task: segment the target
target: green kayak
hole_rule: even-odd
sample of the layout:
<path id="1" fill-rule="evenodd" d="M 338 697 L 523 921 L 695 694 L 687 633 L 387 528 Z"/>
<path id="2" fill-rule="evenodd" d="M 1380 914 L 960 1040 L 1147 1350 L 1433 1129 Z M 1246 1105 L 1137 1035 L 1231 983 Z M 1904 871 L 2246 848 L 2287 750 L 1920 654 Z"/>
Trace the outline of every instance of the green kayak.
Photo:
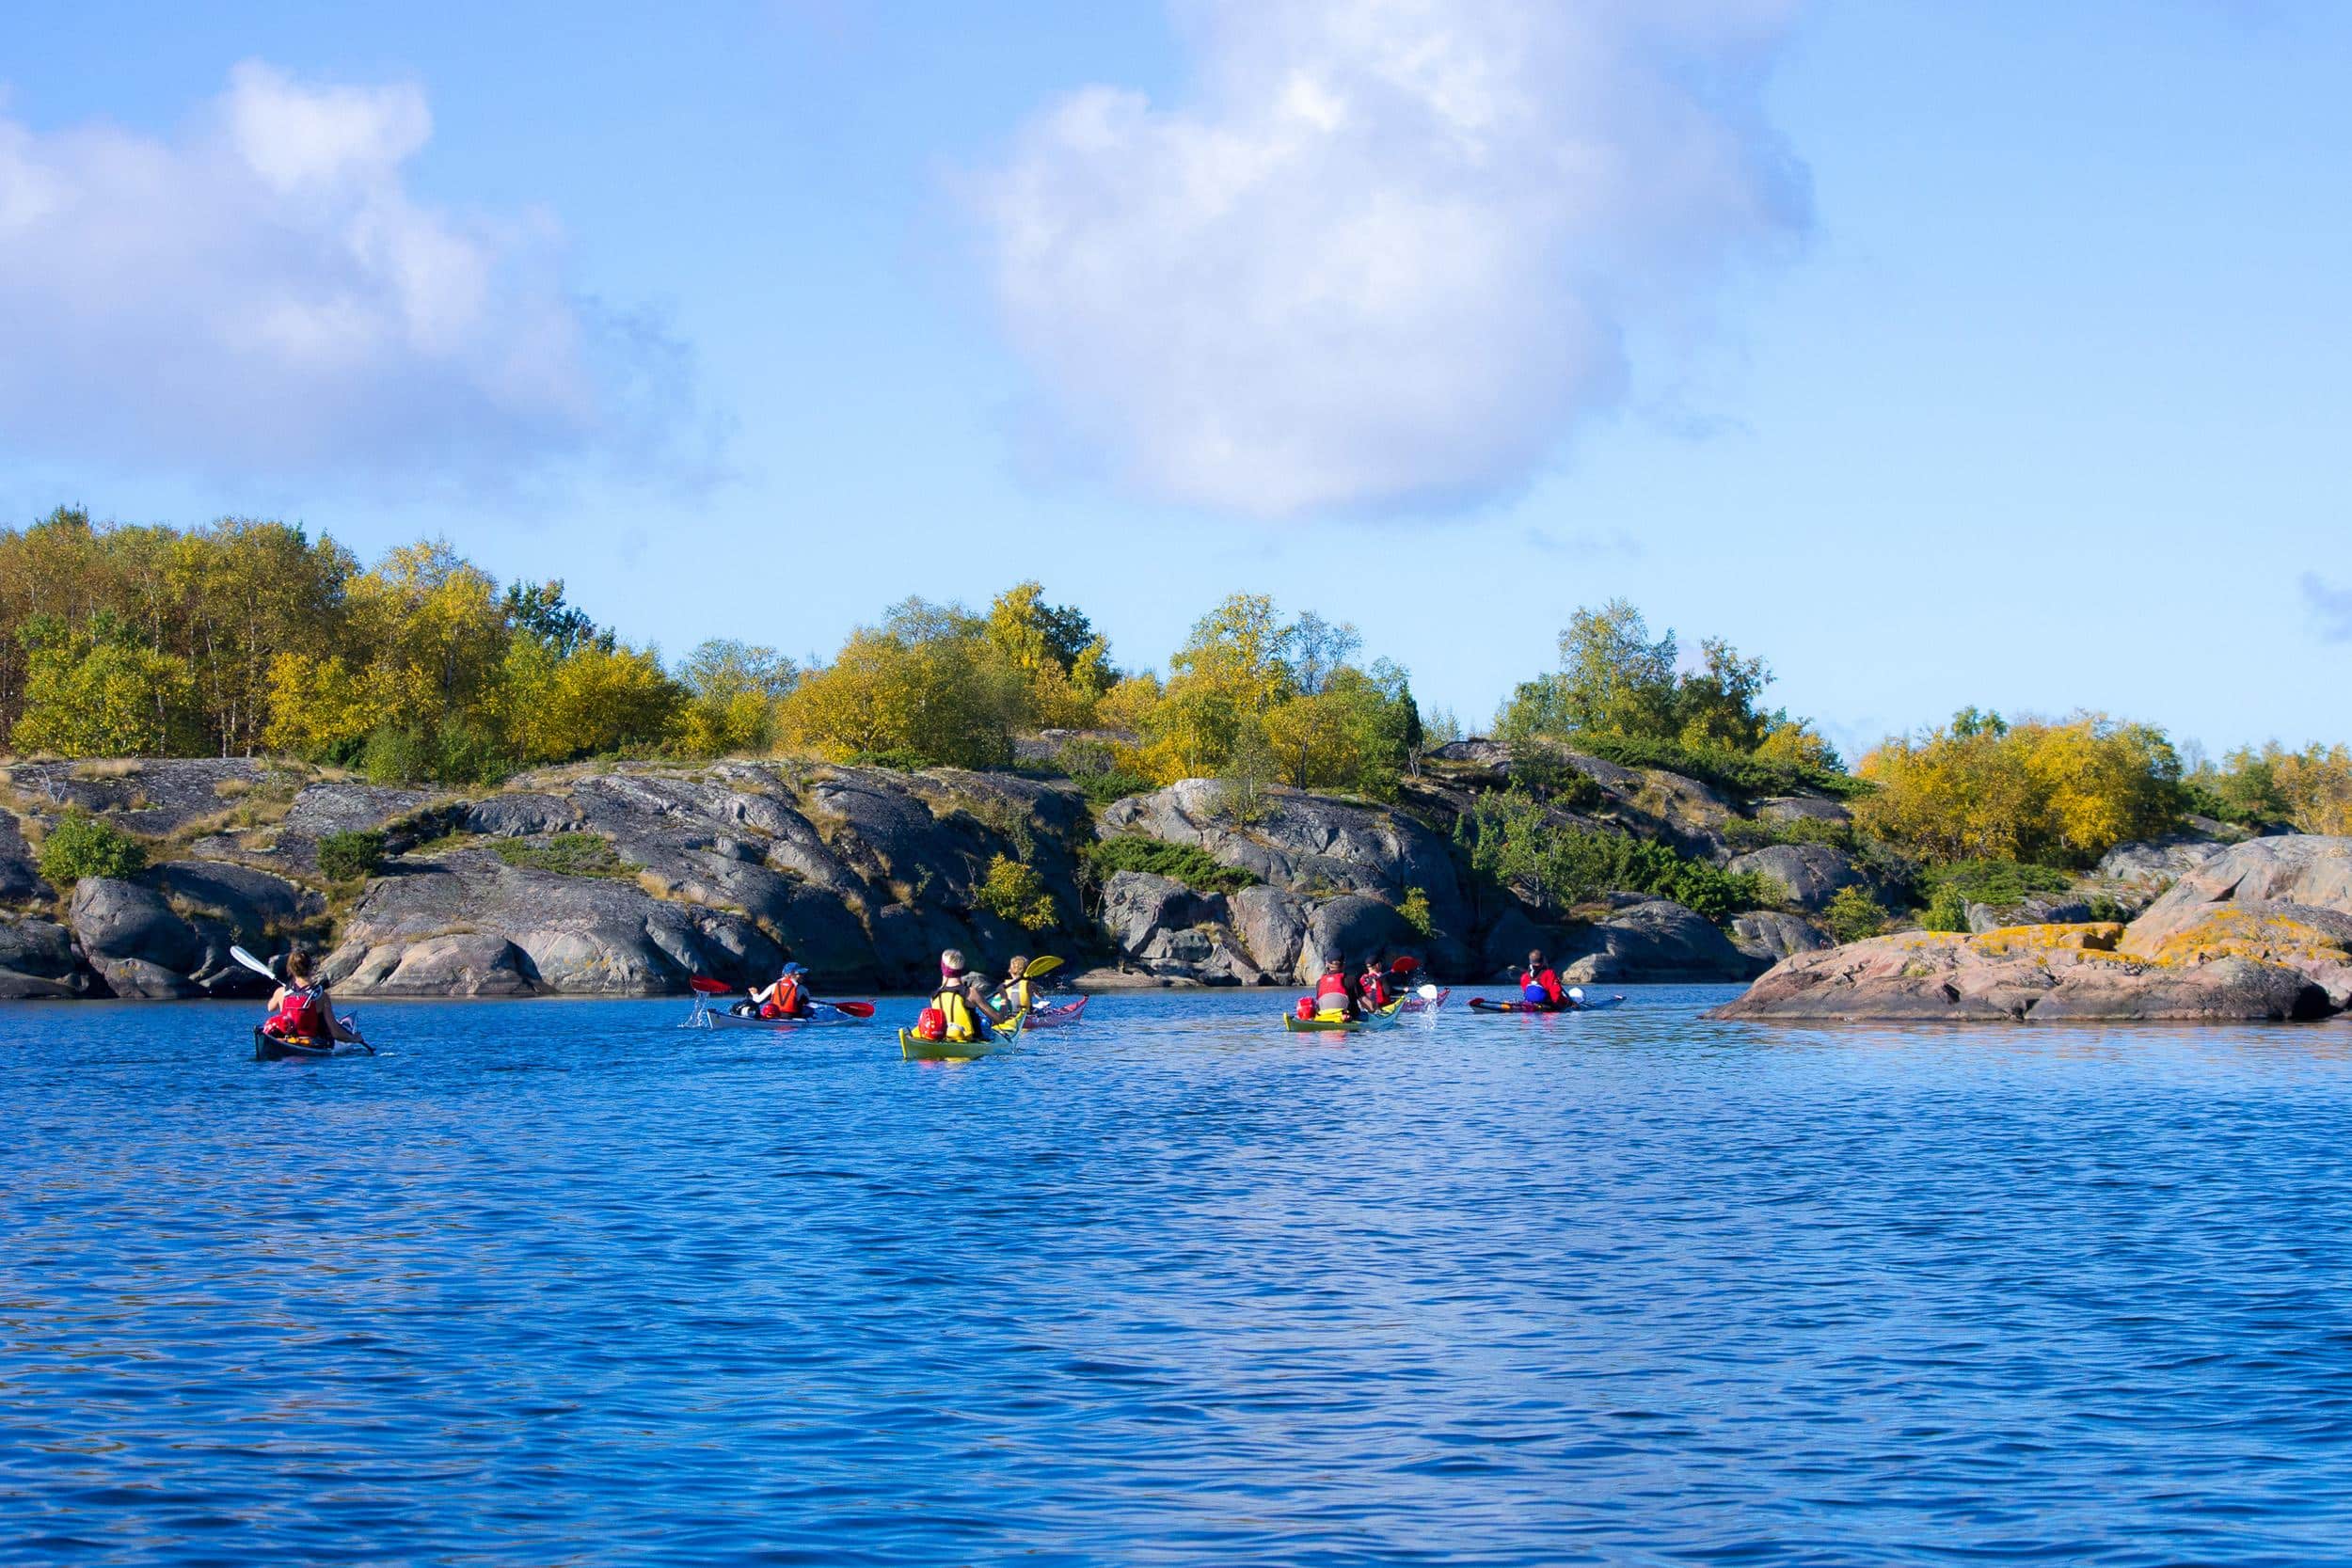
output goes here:
<path id="1" fill-rule="evenodd" d="M 929 1040 L 904 1028 L 898 1032 L 903 1058 L 910 1061 L 944 1062 L 970 1060 L 1007 1052 L 1018 1044 L 1026 1016 L 1025 1011 L 1008 1024 L 996 1026 L 991 1037 L 984 1040 L 963 1041 Z"/>
<path id="2" fill-rule="evenodd" d="M 1393 1026 L 1400 1020 L 1404 998 L 1385 1008 L 1361 1018 L 1325 1018 L 1301 1019 L 1294 1012 L 1282 1015 L 1283 1026 L 1287 1032 L 1346 1033 L 1384 1029 Z"/>

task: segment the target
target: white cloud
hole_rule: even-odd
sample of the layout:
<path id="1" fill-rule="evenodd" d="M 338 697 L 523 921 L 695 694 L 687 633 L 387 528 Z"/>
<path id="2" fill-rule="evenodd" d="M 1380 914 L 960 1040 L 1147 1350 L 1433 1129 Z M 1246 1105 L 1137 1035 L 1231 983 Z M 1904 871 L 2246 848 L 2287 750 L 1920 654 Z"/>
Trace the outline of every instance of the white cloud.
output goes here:
<path id="1" fill-rule="evenodd" d="M 1779 0 L 1205 0 L 1184 11 L 1200 71 L 1197 98 L 1173 109 L 1110 87 L 1089 87 L 1046 108 L 978 189 L 1009 333 L 1081 437 L 1099 444 L 1139 489 L 1192 503 L 1274 517 L 1332 509 L 1390 510 L 1462 501 L 1523 481 L 1582 419 L 1615 403 L 1626 387 L 1625 332 L 1648 313 L 1685 310 L 1737 257 L 1802 229 L 1807 206 L 1804 174 L 1762 120 L 1758 79 L 1785 26 Z"/>
<path id="2" fill-rule="evenodd" d="M 643 328 L 614 334 L 604 311 L 566 288 L 555 227 L 543 214 L 459 214 L 415 198 L 406 168 L 433 134 L 429 105 L 416 86 L 315 86 L 246 61 L 182 135 L 157 138 L 97 123 L 46 132 L 0 117 L 0 448 L 49 460 L 89 460 L 127 469 L 337 474 L 422 484 L 512 481 L 549 458 L 592 457 L 632 465 L 659 460 L 682 383 L 680 350 Z"/>

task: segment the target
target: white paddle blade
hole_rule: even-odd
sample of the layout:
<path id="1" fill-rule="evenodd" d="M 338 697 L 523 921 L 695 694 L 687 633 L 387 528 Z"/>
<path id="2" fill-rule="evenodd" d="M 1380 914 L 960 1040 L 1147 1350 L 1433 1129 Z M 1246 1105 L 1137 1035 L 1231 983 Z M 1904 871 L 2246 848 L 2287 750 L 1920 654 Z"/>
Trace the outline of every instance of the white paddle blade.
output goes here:
<path id="1" fill-rule="evenodd" d="M 232 958 L 241 965 L 267 978 L 276 979 L 277 975 L 269 965 L 240 946 L 232 945 L 230 951 Z"/>
<path id="2" fill-rule="evenodd" d="M 1438 987 L 1431 983 L 1423 983 L 1418 990 L 1417 994 L 1425 1001 L 1435 1001 L 1440 993 Z"/>

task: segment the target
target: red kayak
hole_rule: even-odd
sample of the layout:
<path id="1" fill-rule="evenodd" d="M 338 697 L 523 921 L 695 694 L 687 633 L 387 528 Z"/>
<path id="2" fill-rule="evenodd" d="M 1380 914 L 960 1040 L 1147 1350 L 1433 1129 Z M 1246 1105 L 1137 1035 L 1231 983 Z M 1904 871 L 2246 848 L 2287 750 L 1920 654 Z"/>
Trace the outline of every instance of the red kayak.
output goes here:
<path id="1" fill-rule="evenodd" d="M 1481 997 L 1472 997 L 1467 1005 L 1474 1011 L 1504 1013 L 1551 1014 L 1610 1009 L 1626 1002 L 1625 995 L 1617 994 L 1603 998 L 1589 998 L 1580 1003 L 1570 1003 L 1560 1005 L 1534 1004 L 1523 1001 L 1493 1001 Z"/>

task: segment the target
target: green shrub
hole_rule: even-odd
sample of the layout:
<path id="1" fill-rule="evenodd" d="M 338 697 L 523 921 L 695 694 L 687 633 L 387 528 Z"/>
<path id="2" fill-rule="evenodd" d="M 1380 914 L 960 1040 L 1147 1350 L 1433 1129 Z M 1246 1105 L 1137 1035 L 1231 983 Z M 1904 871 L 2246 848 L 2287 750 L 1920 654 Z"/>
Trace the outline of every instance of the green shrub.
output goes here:
<path id="1" fill-rule="evenodd" d="M 317 842 L 317 858 L 322 874 L 335 881 L 357 880 L 373 875 L 380 865 L 385 852 L 386 834 L 380 832 L 341 832 L 325 834 Z"/>
<path id="2" fill-rule="evenodd" d="M 878 768 L 903 772 L 918 771 L 930 765 L 929 759 L 919 752 L 906 748 L 891 748 L 886 750 L 855 752 L 849 758 L 849 765 Z"/>
<path id="3" fill-rule="evenodd" d="M 2095 922 L 2127 923 L 2131 917 L 2128 911 L 2113 898 L 2105 895 L 2097 895 L 2088 900 L 2090 918 Z"/>
<path id="4" fill-rule="evenodd" d="M 1173 844 L 1139 836 L 1128 835 L 1099 841 L 1087 849 L 1086 863 L 1093 880 L 1099 885 L 1120 871 L 1144 872 L 1170 878 L 1200 893 L 1232 893 L 1255 884 L 1259 879 L 1245 869 L 1222 865 L 1198 847 Z"/>
<path id="5" fill-rule="evenodd" d="M 984 879 L 976 895 L 977 905 L 1033 933 L 1052 929 L 1058 922 L 1057 911 L 1041 876 L 1031 866 L 1000 854 L 993 857 Z"/>
<path id="6" fill-rule="evenodd" d="M 1579 734 L 1573 743 L 1580 751 L 1626 767 L 1659 768 L 1706 782 L 1742 796 L 1755 797 L 1812 793 L 1848 800 L 1869 792 L 1869 784 L 1845 773 L 1766 759 L 1727 748 L 1692 746 L 1672 740 L 1605 734 Z"/>
<path id="7" fill-rule="evenodd" d="M 1400 917 L 1421 936 L 1425 939 L 1435 936 L 1434 917 L 1427 893 L 1422 888 L 1416 886 L 1409 889 L 1396 909 Z"/>
<path id="8" fill-rule="evenodd" d="M 436 727 L 385 725 L 368 735 L 352 762 L 371 782 L 382 784 L 430 783 L 453 785 L 497 784 L 514 772 L 514 761 L 488 728 L 454 718 Z"/>
<path id="9" fill-rule="evenodd" d="M 1148 792 L 1153 787 L 1148 779 L 1119 767 L 1113 748 L 1099 741 L 1078 740 L 1062 745 L 1057 755 L 1057 764 L 1064 774 L 1078 784 L 1088 800 L 1097 805 L 1105 805 L 1120 799 Z"/>
<path id="10" fill-rule="evenodd" d="M 1876 899 L 1860 887 L 1848 887 L 1839 890 L 1832 898 L 1824 913 L 1824 920 L 1832 935 L 1840 942 L 1850 942 L 1878 934 L 1884 928 L 1888 914 Z"/>
<path id="11" fill-rule="evenodd" d="M 2068 874 L 2049 867 L 2006 860 L 1989 859 L 1940 863 L 1930 867 L 1920 874 L 1920 885 L 1932 896 L 1939 888 L 1953 887 L 1966 901 L 1999 907 L 2014 905 L 2036 894 L 2065 893 L 2074 884 Z"/>
<path id="12" fill-rule="evenodd" d="M 43 878 L 61 891 L 86 876 L 120 879 L 135 876 L 147 863 L 146 847 L 111 825 L 80 812 L 67 812 L 48 830 L 36 861 Z"/>
<path id="13" fill-rule="evenodd" d="M 1565 810 L 1585 814 L 1600 806 L 1605 796 L 1597 781 L 1541 743 L 1532 742 L 1515 748 L 1510 766 L 1511 784 Z"/>
<path id="14" fill-rule="evenodd" d="M 493 853 L 509 865 L 566 876 L 615 879 L 632 879 L 640 868 L 622 861 L 609 840 L 596 833 L 573 832 L 553 834 L 544 845 L 522 839 L 500 839 L 493 847 Z"/>
<path id="15" fill-rule="evenodd" d="M 1925 930 L 1939 932 L 1965 933 L 1970 929 L 1966 912 L 1967 899 L 1957 888 L 1946 883 L 1935 888 L 1920 922 Z"/>
<path id="16" fill-rule="evenodd" d="M 1525 887 L 1539 899 L 1564 908 L 1612 891 L 1648 894 L 1672 899 L 1712 920 L 1776 902 L 1779 890 L 1757 873 L 1729 873 L 1706 862 L 1685 858 L 1666 845 L 1624 834 L 1552 824 L 1546 805 L 1521 789 L 1483 796 L 1456 826 L 1456 838 L 1468 851 L 1472 867 L 1502 885 Z"/>

